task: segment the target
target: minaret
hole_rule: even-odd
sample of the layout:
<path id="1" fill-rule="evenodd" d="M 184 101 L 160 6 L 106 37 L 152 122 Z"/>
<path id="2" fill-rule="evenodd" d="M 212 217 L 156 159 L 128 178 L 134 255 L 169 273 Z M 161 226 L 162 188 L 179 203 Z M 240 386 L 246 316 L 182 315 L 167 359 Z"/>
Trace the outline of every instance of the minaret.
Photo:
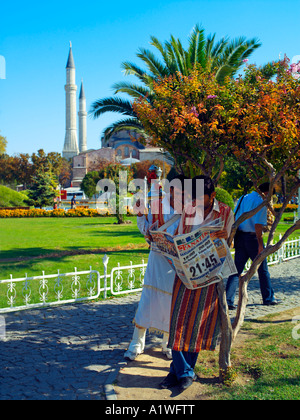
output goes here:
<path id="1" fill-rule="evenodd" d="M 79 120 L 79 152 L 85 152 L 87 149 L 87 123 L 86 116 L 87 118 L 86 105 L 86 100 L 83 86 L 83 82 L 81 82 L 81 85 L 79 99 L 79 110 L 78 114 Z"/>
<path id="2" fill-rule="evenodd" d="M 76 95 L 77 87 L 75 83 L 75 68 L 73 56 L 72 51 L 72 45 L 70 41 L 70 48 L 69 55 L 66 67 L 66 83 L 65 87 L 66 95 L 66 130 L 64 146 L 63 151 L 63 158 L 69 159 L 79 154 L 77 139 L 76 111 Z"/>

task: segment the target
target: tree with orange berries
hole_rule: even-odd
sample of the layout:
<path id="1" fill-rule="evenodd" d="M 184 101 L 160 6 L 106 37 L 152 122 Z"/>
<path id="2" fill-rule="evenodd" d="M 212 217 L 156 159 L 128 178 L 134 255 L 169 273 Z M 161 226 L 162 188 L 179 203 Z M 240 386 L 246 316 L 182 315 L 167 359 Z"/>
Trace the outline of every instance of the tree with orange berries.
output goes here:
<path id="1" fill-rule="evenodd" d="M 223 307 L 220 364 L 221 371 L 230 367 L 230 356 L 231 342 L 236 336 L 244 320 L 247 301 L 247 286 L 264 259 L 278 250 L 295 230 L 300 229 L 300 221 L 295 222 L 285 233 L 280 241 L 273 245 L 272 243 L 277 226 L 287 205 L 300 186 L 300 82 L 289 69 L 287 58 L 276 64 L 276 80 L 268 80 L 256 66 L 248 65 L 244 76 L 236 79 L 226 79 L 221 87 L 213 76 L 199 69 L 194 70 L 189 76 L 184 76 L 179 73 L 155 82 L 153 87 L 155 99 L 151 102 L 141 99 L 136 101 L 133 107 L 153 145 L 162 147 L 173 156 L 177 170 L 190 177 L 195 168 L 212 177 L 217 182 L 224 169 L 224 157 L 234 155 L 245 168 L 255 188 L 259 192 L 258 185 L 264 181 L 269 181 L 271 187 L 268 197 L 263 197 L 263 203 L 256 209 L 243 215 L 235 222 L 228 242 L 230 244 L 239 225 L 247 218 L 251 217 L 263 207 L 268 206 L 272 212 L 271 204 L 273 188 L 285 174 L 293 178 L 293 185 L 286 197 L 281 210 L 274 218 L 264 251 L 256 257 L 247 273 L 240 275 L 239 301 L 236 318 L 232 328 L 228 315 L 225 293 L 223 282 L 219 284 L 219 293 Z"/>

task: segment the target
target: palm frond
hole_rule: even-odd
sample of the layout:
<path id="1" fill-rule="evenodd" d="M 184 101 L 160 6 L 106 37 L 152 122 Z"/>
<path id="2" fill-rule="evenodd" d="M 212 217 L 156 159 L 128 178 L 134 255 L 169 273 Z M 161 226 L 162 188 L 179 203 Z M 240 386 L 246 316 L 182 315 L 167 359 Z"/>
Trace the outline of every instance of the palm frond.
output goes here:
<path id="1" fill-rule="evenodd" d="M 198 25 L 196 25 L 191 34 L 189 40 L 189 47 L 187 52 L 188 56 L 189 66 L 193 68 L 196 64 L 200 64 L 202 68 L 205 68 L 205 44 L 206 44 L 205 40 L 205 36 L 204 29 L 202 28 Z"/>
<path id="2" fill-rule="evenodd" d="M 209 57 L 207 57 L 209 64 L 210 62 L 210 67 L 207 71 L 213 71 L 224 63 L 222 62 L 221 58 L 223 57 L 224 51 L 227 46 L 229 41 L 227 37 L 224 37 L 214 45 L 212 45 L 211 52 Z"/>
<path id="3" fill-rule="evenodd" d="M 131 102 L 118 97 L 110 97 L 95 101 L 91 106 L 89 113 L 94 119 L 98 118 L 101 115 L 107 112 L 115 112 L 121 114 L 130 116 L 135 117 L 136 115 L 133 110 Z"/>
<path id="4" fill-rule="evenodd" d="M 233 67 L 241 65 L 241 60 L 245 58 L 251 54 L 254 50 L 260 46 L 260 44 L 256 43 L 255 40 L 250 41 L 246 41 L 246 37 L 240 37 L 230 42 L 227 46 L 222 55 L 220 55 L 220 63 L 225 64 L 225 63 Z"/>
<path id="5" fill-rule="evenodd" d="M 242 60 L 246 58 L 251 55 L 253 51 L 261 45 L 255 38 L 247 42 L 245 37 L 240 37 L 230 42 L 226 47 L 221 55 L 217 57 L 214 63 L 214 68 L 217 69 L 216 76 L 217 79 L 221 84 L 226 76 L 234 76 L 243 63 Z"/>
<path id="6" fill-rule="evenodd" d="M 187 60 L 188 55 L 186 51 L 184 49 L 180 40 L 181 39 L 175 39 L 172 35 L 171 38 L 171 42 L 176 55 L 179 68 L 181 69 L 181 73 L 187 76 L 190 70 L 188 66 L 188 58 Z"/>
<path id="7" fill-rule="evenodd" d="M 143 135 L 144 131 L 143 127 L 137 118 L 127 118 L 129 119 L 120 120 L 109 125 L 104 131 L 105 138 L 108 140 L 112 135 L 120 131 L 125 130 L 131 130 L 139 133 Z"/>
<path id="8" fill-rule="evenodd" d="M 133 63 L 129 62 L 123 62 L 121 65 L 121 67 L 124 71 L 125 76 L 132 75 L 138 78 L 143 84 L 147 84 L 147 79 L 149 76 L 149 74 L 144 70 L 139 67 Z"/>
<path id="9" fill-rule="evenodd" d="M 114 90 L 114 94 L 121 93 L 119 92 L 126 93 L 135 99 L 139 99 L 141 97 L 142 97 L 148 100 L 149 97 L 151 97 L 151 92 L 149 88 L 148 87 L 144 87 L 139 85 L 126 82 L 118 82 L 120 83 L 115 83 L 112 87 Z"/>
<path id="10" fill-rule="evenodd" d="M 175 72 L 181 72 L 179 73 L 185 74 L 186 64 L 186 58 L 181 44 L 179 40 L 176 40 L 171 34 L 171 38 L 169 42 L 165 42 L 165 46 L 169 59 L 173 64 L 173 74 L 177 73 Z"/>
<path id="11" fill-rule="evenodd" d="M 278 70 L 274 63 L 269 62 L 265 64 L 258 67 L 263 77 L 270 80 L 270 79 L 276 75 Z"/>
<path id="12" fill-rule="evenodd" d="M 225 80 L 225 78 L 229 76 L 229 77 L 232 76 L 235 70 L 233 67 L 226 64 L 223 65 L 218 67 L 215 76 L 216 79 L 219 84 L 223 84 Z"/>
<path id="13" fill-rule="evenodd" d="M 254 38 L 250 40 L 245 42 L 245 50 L 241 57 L 241 60 L 248 58 L 254 51 L 262 45 L 260 41 L 256 38 Z"/>
<path id="14" fill-rule="evenodd" d="M 146 49 L 142 48 L 140 48 L 138 53 L 137 54 L 138 57 L 143 61 L 144 61 L 150 71 L 155 78 L 159 78 L 164 77 L 168 75 L 168 73 L 165 66 L 158 60 L 152 52 Z"/>
<path id="15" fill-rule="evenodd" d="M 164 61 L 166 67 L 168 71 L 168 74 L 174 74 L 176 71 L 176 66 L 174 62 L 170 56 L 169 55 L 165 45 L 162 44 L 156 37 L 152 36 L 151 35 L 151 40 L 150 44 L 156 48 L 157 48 L 161 55 Z"/>

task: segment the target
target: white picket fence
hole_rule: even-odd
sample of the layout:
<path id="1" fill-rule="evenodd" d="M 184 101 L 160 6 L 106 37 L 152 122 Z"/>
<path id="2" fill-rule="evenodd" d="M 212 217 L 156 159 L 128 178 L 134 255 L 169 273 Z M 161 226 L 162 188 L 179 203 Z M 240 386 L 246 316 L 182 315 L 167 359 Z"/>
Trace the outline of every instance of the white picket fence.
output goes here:
<path id="1" fill-rule="evenodd" d="M 139 292 L 142 290 L 147 263 L 143 260 L 141 264 L 134 265 L 132 262 L 126 266 L 119 265 L 113 268 L 109 274 L 107 270 L 108 262 L 108 257 L 104 256 L 103 261 L 103 274 L 91 268 L 87 271 L 79 271 L 75 268 L 73 272 L 63 274 L 59 272 L 51 275 L 47 275 L 43 272 L 41 276 L 18 278 L 14 278 L 11 274 L 10 279 L 0 280 L 0 314 L 29 309 L 46 307 L 71 303 L 94 300 L 101 298 L 106 299 L 109 293 L 113 296 Z M 300 256 L 300 238 L 287 241 L 282 248 L 275 253 L 268 257 L 268 265 L 278 264 Z M 249 260 L 248 268 L 251 262 Z"/>
<path id="2" fill-rule="evenodd" d="M 101 275 L 99 271 L 93 270 L 91 266 L 89 271 L 79 271 L 75 267 L 74 272 L 64 273 L 59 272 L 55 274 L 47 275 L 43 272 L 41 276 L 28 277 L 26 273 L 25 278 L 14 278 L 11 274 L 10 279 L 0 280 L 0 314 L 29 309 L 47 307 L 57 305 L 94 300 L 102 297 L 106 299 L 109 291 L 113 295 L 119 295 L 129 293 L 138 292 L 142 290 L 147 263 L 143 260 L 141 264 L 135 265 L 121 266 L 114 267 L 109 275 L 107 272 L 107 266 L 108 260 L 106 256 L 103 258 L 104 274 Z"/>
<path id="3" fill-rule="evenodd" d="M 300 256 L 300 237 L 289 241 L 286 241 L 282 247 L 277 251 L 269 256 L 267 260 L 268 260 L 268 265 L 280 264 L 281 263 Z M 251 263 L 250 259 L 246 265 L 245 270 L 249 270 Z M 232 254 L 234 254 L 234 251 L 232 251 Z"/>

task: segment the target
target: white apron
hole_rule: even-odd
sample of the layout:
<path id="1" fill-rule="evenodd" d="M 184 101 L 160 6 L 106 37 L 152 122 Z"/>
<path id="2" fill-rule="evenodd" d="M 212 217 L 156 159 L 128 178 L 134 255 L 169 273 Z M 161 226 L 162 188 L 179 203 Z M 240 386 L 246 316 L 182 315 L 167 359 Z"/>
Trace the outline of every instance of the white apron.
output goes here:
<path id="1" fill-rule="evenodd" d="M 138 327 L 165 333 L 169 333 L 171 303 L 173 287 L 175 276 L 175 272 L 171 266 L 164 257 L 153 251 L 150 251 L 147 267 L 144 278 L 144 284 L 141 297 L 134 321 L 134 324 Z M 150 227 L 158 216 L 150 214 L 146 216 L 139 217 L 137 222 L 140 232 L 145 235 Z M 174 211 L 170 206 L 168 199 L 165 197 L 162 201 L 162 207 L 163 217 L 159 221 L 160 226 L 170 220 L 174 215 Z M 173 235 L 178 227 L 179 221 L 177 221 L 167 229 L 167 232 Z"/>

